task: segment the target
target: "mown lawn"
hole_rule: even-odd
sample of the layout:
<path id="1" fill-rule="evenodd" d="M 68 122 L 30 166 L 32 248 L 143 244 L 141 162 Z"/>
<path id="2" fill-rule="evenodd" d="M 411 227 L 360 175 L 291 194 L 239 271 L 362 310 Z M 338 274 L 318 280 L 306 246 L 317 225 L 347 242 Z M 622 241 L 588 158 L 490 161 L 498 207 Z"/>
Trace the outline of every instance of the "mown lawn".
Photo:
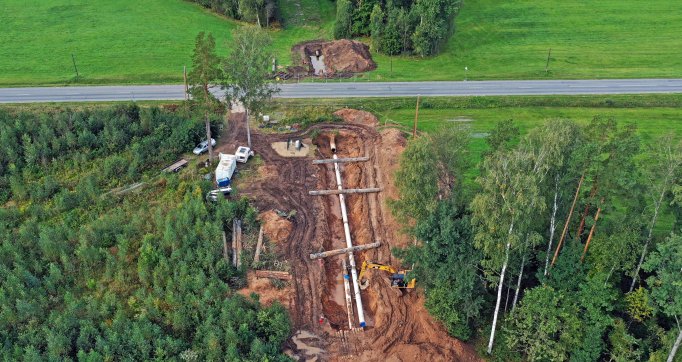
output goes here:
<path id="1" fill-rule="evenodd" d="M 389 57 L 376 56 L 380 68 L 371 77 L 387 80 L 463 80 L 467 66 L 469 80 L 497 79 L 540 79 L 682 77 L 682 1 L 672 0 L 643 1 L 637 0 L 604 0 L 600 1 L 582 0 L 565 1 L 555 0 L 520 0 L 510 1 L 488 0 L 466 0 L 456 21 L 456 33 L 447 43 L 441 54 L 433 58 L 395 57 L 391 76 Z M 551 53 L 548 73 L 544 72 L 550 47 Z"/>
<path id="2" fill-rule="evenodd" d="M 217 15 L 195 4 L 181 0 L 118 0 L 114 1 L 96 0 L 2 0 L 0 7 L 0 86 L 83 83 L 88 84 L 115 83 L 181 83 L 183 65 L 190 65 L 194 39 L 200 31 L 212 32 L 217 40 L 217 48 L 222 55 L 227 54 L 232 30 L 242 24 Z M 321 22 L 329 27 L 333 18 L 333 2 L 321 0 L 327 4 L 319 8 L 316 20 L 311 14 L 302 26 L 286 26 L 281 30 L 272 30 L 276 55 L 290 63 L 289 50 L 294 43 L 319 36 Z M 80 76 L 77 81 L 71 55 L 74 54 Z M 305 4 L 304 9 L 312 9 L 312 0 L 296 0 Z"/>
<path id="3" fill-rule="evenodd" d="M 456 23 L 456 34 L 445 44 L 441 55 L 429 58 L 400 56 L 392 58 L 374 53 L 379 68 L 365 77 L 375 80 L 461 80 L 465 77 L 464 66 L 468 67 L 467 78 L 471 80 L 496 79 L 636 78 L 641 77 L 682 77 L 682 6 L 682 2 L 675 0 L 640 1 L 636 0 L 573 1 L 539 0 L 500 1 L 496 0 L 466 0 Z M 199 31 L 213 32 L 217 39 L 221 54 L 228 52 L 230 33 L 239 23 L 216 15 L 195 4 L 181 0 L 88 0 L 3 0 L 0 6 L 0 86 L 25 85 L 68 84 L 76 82 L 71 53 L 75 56 L 80 76 L 78 83 L 91 84 L 114 83 L 177 83 L 182 81 L 182 66 L 189 64 L 194 38 Z M 290 47 L 297 42 L 330 37 L 335 15 L 335 4 L 329 0 L 278 0 L 284 22 L 279 29 L 271 31 L 274 39 L 273 50 L 280 64 L 291 64 Z M 548 73 L 544 72 L 549 48 L 552 48 Z"/>

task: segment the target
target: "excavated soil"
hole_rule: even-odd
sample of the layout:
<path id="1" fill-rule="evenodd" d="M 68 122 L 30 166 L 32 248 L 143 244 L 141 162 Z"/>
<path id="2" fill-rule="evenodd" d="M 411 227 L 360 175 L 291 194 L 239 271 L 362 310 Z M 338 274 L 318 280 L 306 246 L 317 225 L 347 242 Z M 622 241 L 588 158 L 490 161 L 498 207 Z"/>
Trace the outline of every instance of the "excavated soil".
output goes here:
<path id="1" fill-rule="evenodd" d="M 263 234 L 271 241 L 277 243 L 285 242 L 289 239 L 293 226 L 292 222 L 280 216 L 273 210 L 270 210 L 260 214 L 260 218 L 263 228 Z"/>
<path id="2" fill-rule="evenodd" d="M 293 294 L 293 287 L 289 284 L 282 288 L 276 288 L 268 278 L 258 278 L 255 276 L 255 272 L 251 271 L 247 275 L 248 287 L 239 290 L 238 293 L 244 296 L 249 297 L 253 293 L 257 293 L 259 296 L 259 300 L 263 305 L 267 306 L 271 305 L 274 301 L 278 301 L 289 310 L 292 311 L 294 301 Z"/>
<path id="3" fill-rule="evenodd" d="M 314 71 L 310 57 L 319 55 L 324 63 L 326 74 L 330 76 L 334 76 L 338 73 L 356 73 L 370 71 L 376 69 L 376 64 L 372 59 L 367 45 L 358 41 L 342 39 L 333 41 L 323 41 L 319 40 L 303 42 L 293 46 L 292 51 L 294 59 L 298 58 L 303 66 L 308 68 L 308 73 L 313 75 Z"/>
<path id="4" fill-rule="evenodd" d="M 263 159 L 266 170 L 241 190 L 259 210 L 295 210 L 296 214 L 291 221 L 292 228 L 288 238 L 276 244 L 276 253 L 290 264 L 293 277 L 289 293 L 292 300 L 285 300 L 291 314 L 294 331 L 306 331 L 317 338 L 306 339 L 306 349 L 316 348 L 316 358 L 325 361 L 335 361 L 353 358 L 362 361 L 479 361 L 472 347 L 448 336 L 446 330 L 430 316 L 423 306 L 423 299 L 418 289 L 401 295 L 391 287 L 385 273 L 377 271 L 369 273 L 370 286 L 361 293 L 368 327 L 362 332 L 350 333 L 341 276 L 341 256 L 311 261 L 309 253 L 345 247 L 338 196 L 309 196 L 307 191 L 336 188 L 332 165 L 312 165 L 313 158 L 330 158 L 329 136 L 335 134 L 339 157 L 369 156 L 369 162 L 343 164 L 342 177 L 345 188 L 383 187 L 383 192 L 370 194 L 349 194 L 346 201 L 353 244 L 358 245 L 381 241 L 380 248 L 354 253 L 358 267 L 364 259 L 399 267 L 400 261 L 391 256 L 391 247 L 407 245 L 411 240 L 400 233 L 401 227 L 391 215 L 386 204 L 388 199 L 397 197 L 393 176 L 400 154 L 405 146 L 405 139 L 400 131 L 388 129 L 377 132 L 372 115 L 352 111 L 352 123 L 319 124 L 306 131 L 289 134 L 262 134 L 256 131 L 252 133 L 253 149 Z M 319 136 L 312 142 L 317 146 L 316 157 L 288 158 L 280 156 L 270 147 L 271 143 L 294 137 L 303 137 L 314 128 Z M 219 147 L 230 149 L 246 139 L 242 113 L 231 115 L 227 142 L 231 145 Z M 287 345 L 292 355 L 300 360 L 308 360 L 309 354 L 299 349 L 293 338 Z M 261 288 L 271 298 L 280 299 L 271 288 Z M 324 317 L 324 323 L 319 323 L 320 317 Z"/>
<path id="5" fill-rule="evenodd" d="M 370 126 L 374 126 L 378 125 L 378 121 L 377 117 L 370 113 L 366 111 L 346 108 L 334 112 L 334 115 L 340 118 L 345 122 Z"/>

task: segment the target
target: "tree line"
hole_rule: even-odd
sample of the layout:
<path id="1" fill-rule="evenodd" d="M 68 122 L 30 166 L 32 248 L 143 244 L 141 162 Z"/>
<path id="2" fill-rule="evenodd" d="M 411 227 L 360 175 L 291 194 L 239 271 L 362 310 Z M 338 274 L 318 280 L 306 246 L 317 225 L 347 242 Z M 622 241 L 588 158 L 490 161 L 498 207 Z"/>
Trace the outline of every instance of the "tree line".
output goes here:
<path id="1" fill-rule="evenodd" d="M 277 19 L 277 2 L 273 0 L 190 0 L 200 5 L 217 13 L 236 20 L 240 20 L 255 23 L 260 27 L 269 27 L 271 22 Z"/>
<path id="2" fill-rule="evenodd" d="M 522 136 L 513 121 L 500 122 L 486 139 L 488 146 L 478 166 L 474 183 L 467 177 L 472 171 L 469 143 L 471 132 L 465 127 L 447 127 L 433 134 L 411 140 L 402 157 L 396 180 L 401 197 L 392 203 L 395 214 L 411 226 L 408 231 L 422 242 L 418 246 L 394 251 L 413 267 L 426 295 L 426 307 L 456 338 L 480 341 L 494 361 L 598 361 L 673 361 L 682 339 L 682 205 L 682 142 L 677 135 L 663 135 L 644 144 L 634 125 L 621 125 L 609 118 L 596 117 L 585 126 L 566 119 L 551 120 Z"/>
<path id="3" fill-rule="evenodd" d="M 461 4 L 461 0 L 416 0 L 394 1 L 372 0 L 368 1 L 344 0 L 337 0 L 337 15 L 334 27 L 334 37 L 338 39 L 354 37 L 371 37 L 372 49 L 389 55 L 408 54 L 415 54 L 421 56 L 428 56 L 437 54 L 443 45 L 454 31 L 454 18 L 458 14 Z"/>
<path id="4" fill-rule="evenodd" d="M 232 218 L 241 217 L 245 231 L 257 228 L 256 213 L 246 200 L 206 203 L 204 196 L 212 185 L 189 173 L 159 175 L 159 170 L 192 147 L 203 133 L 203 121 L 188 118 L 192 113 L 126 105 L 87 110 L 64 110 L 36 113 L 0 109 L 0 129 L 3 139 L 0 161 L 4 194 L 0 211 L 0 359 L 9 361 L 66 360 L 96 361 L 109 360 L 175 360 L 288 361 L 279 351 L 290 333 L 290 323 L 285 309 L 281 305 L 261 306 L 256 295 L 245 298 L 234 291 L 244 283 L 244 270 L 237 269 L 222 256 L 222 232 L 230 233 Z M 141 180 L 146 182 L 141 191 L 120 195 L 109 191 L 112 186 Z"/>

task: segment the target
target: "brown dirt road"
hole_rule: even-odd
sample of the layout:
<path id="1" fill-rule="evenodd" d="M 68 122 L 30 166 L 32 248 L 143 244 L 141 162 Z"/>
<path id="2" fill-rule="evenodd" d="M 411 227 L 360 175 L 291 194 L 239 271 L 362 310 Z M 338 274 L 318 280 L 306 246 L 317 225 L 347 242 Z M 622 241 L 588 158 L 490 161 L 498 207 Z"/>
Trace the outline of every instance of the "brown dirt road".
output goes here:
<path id="1" fill-rule="evenodd" d="M 358 266 L 364 259 L 399 267 L 399 260 L 391 256 L 390 248 L 405 245 L 411 241 L 399 232 L 400 228 L 386 206 L 387 198 L 398 195 L 391 179 L 400 155 L 405 146 L 405 139 L 399 131 L 391 129 L 378 131 L 371 121 L 365 122 L 356 118 L 349 123 L 319 124 L 306 131 L 290 134 L 263 134 L 256 130 L 252 131 L 253 149 L 262 159 L 267 172 L 243 185 L 240 191 L 261 211 L 276 209 L 296 212 L 288 241 L 276 244 L 278 254 L 291 264 L 293 301 L 288 304 L 294 329 L 307 331 L 316 337 L 306 342 L 320 352 L 313 357 L 326 362 L 353 358 L 362 361 L 479 361 L 472 347 L 448 336 L 444 328 L 430 316 L 423 306 L 423 298 L 417 289 L 401 296 L 392 288 L 386 274 L 379 272 L 369 273 L 370 287 L 361 292 L 368 326 L 363 332 L 339 334 L 338 330 L 347 330 L 348 324 L 345 305 L 334 298 L 334 289 L 341 271 L 340 257 L 317 261 L 310 260 L 309 253 L 335 248 L 344 242 L 337 196 L 308 196 L 308 190 L 335 188 L 332 165 L 312 165 L 313 157 L 287 158 L 279 155 L 270 147 L 270 143 L 300 137 L 314 129 L 318 130 L 319 136 L 313 141 L 318 148 L 316 158 L 332 157 L 329 148 L 329 135 L 335 133 L 339 157 L 370 156 L 370 162 L 344 164 L 342 174 L 345 188 L 382 187 L 383 191 L 375 194 L 347 195 L 347 205 L 354 246 L 381 240 L 382 247 L 355 254 Z M 246 139 L 243 113 L 230 115 L 229 126 L 220 142 L 218 151 L 233 152 L 239 140 L 243 145 Z M 301 360 L 312 360 L 296 347 L 297 343 L 288 343 L 295 357 Z M 317 322 L 322 314 L 327 318 L 324 324 Z"/>

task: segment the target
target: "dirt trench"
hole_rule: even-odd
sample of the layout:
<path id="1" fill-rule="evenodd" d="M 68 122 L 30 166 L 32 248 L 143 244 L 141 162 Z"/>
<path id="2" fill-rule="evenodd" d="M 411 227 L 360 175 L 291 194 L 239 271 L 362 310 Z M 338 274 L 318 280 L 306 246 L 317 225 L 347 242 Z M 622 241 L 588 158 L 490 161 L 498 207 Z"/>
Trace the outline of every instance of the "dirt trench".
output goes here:
<path id="1" fill-rule="evenodd" d="M 370 161 L 342 165 L 343 188 L 383 187 L 383 192 L 371 194 L 349 194 L 346 199 L 353 245 L 361 245 L 381 240 L 381 247 L 355 254 L 358 269 L 364 259 L 399 267 L 399 260 L 391 256 L 390 248 L 405 245 L 412 241 L 398 231 L 402 228 L 392 216 L 387 206 L 387 198 L 398 195 L 391 176 L 397 168 L 399 156 L 405 146 L 405 139 L 399 131 L 391 129 L 379 131 L 372 125 L 357 123 L 316 124 L 310 130 L 289 134 L 271 135 L 252 131 L 253 149 L 259 154 L 268 170 L 266 176 L 251 181 L 240 191 L 261 211 L 275 209 L 296 211 L 292 230 L 287 242 L 277 244 L 277 253 L 291 264 L 293 297 L 285 304 L 290 311 L 294 331 L 306 331 L 319 338 L 310 340 L 309 345 L 322 351 L 312 358 L 297 350 L 295 342 L 287 343 L 296 358 L 303 361 L 310 360 L 337 361 L 351 358 L 363 361 L 411 361 L 424 359 L 435 361 L 479 361 L 472 347 L 448 336 L 444 328 L 430 316 L 423 306 L 423 298 L 417 289 L 401 296 L 392 288 L 386 274 L 377 270 L 369 274 L 370 286 L 361 293 L 368 327 L 361 333 L 339 333 L 348 329 L 348 318 L 342 289 L 340 256 L 312 261 L 309 257 L 309 253 L 345 247 L 338 196 L 308 196 L 308 190 L 337 188 L 332 165 L 312 165 L 312 158 L 288 158 L 280 156 L 270 147 L 271 143 L 301 136 L 316 128 L 319 134 L 314 141 L 318 150 L 315 158 L 331 158 L 329 135 L 335 133 L 339 157 L 369 156 Z M 246 140 L 243 113 L 230 116 L 229 129 L 219 148 L 229 152 L 235 148 L 238 140 Z M 327 318 L 323 324 L 318 323 L 321 316 Z"/>

